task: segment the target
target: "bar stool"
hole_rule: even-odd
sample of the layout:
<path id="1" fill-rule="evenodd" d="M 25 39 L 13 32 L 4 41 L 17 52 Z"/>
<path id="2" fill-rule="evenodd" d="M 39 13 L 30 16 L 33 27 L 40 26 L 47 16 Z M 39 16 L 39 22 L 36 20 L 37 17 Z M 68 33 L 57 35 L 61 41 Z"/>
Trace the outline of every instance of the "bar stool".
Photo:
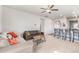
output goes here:
<path id="1" fill-rule="evenodd" d="M 56 35 L 56 29 L 54 29 L 54 38 Z"/>
<path id="2" fill-rule="evenodd" d="M 67 39 L 68 38 L 70 42 L 71 40 L 71 31 L 68 29 L 66 29 L 65 31 L 66 35 L 65 33 L 65 39 Z"/>
<path id="3" fill-rule="evenodd" d="M 62 41 L 65 37 L 65 31 L 66 30 L 62 29 Z"/>
<path id="4" fill-rule="evenodd" d="M 74 42 L 74 40 L 79 40 L 79 31 L 76 29 L 73 30 L 72 42 Z"/>

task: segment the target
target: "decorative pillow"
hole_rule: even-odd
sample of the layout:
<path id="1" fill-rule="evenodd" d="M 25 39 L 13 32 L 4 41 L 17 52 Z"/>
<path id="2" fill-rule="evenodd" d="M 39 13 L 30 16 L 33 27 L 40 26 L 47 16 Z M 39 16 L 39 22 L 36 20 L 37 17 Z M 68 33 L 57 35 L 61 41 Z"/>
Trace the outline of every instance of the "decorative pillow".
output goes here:
<path id="1" fill-rule="evenodd" d="M 9 44 L 14 45 L 18 43 L 19 39 L 18 40 L 18 35 L 14 32 L 8 32 L 7 35 L 8 40 Z"/>
<path id="2" fill-rule="evenodd" d="M 18 35 L 14 32 L 9 32 L 6 34 L 10 34 L 12 37 L 16 38 L 17 36 Z"/>

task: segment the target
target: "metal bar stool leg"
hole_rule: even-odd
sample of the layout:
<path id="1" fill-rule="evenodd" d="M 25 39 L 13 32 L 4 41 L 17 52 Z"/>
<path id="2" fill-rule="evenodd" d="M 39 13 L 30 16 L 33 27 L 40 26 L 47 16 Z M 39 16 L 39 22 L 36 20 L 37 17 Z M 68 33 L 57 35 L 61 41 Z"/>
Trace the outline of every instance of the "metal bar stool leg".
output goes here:
<path id="1" fill-rule="evenodd" d="M 67 31 L 69 32 L 69 40 L 71 43 L 71 30 Z"/>
<path id="2" fill-rule="evenodd" d="M 66 29 L 65 32 L 65 36 L 64 40 L 66 40 Z"/>
<path id="3" fill-rule="evenodd" d="M 72 33 L 73 33 L 72 43 L 73 41 L 74 43 L 74 36 L 75 38 L 74 33 L 74 29 Z"/>

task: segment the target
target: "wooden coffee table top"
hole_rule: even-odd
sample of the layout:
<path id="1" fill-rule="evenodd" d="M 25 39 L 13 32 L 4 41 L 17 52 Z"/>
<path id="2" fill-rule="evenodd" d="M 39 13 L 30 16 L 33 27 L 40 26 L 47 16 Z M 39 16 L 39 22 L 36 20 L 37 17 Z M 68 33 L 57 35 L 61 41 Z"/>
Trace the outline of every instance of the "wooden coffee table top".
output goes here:
<path id="1" fill-rule="evenodd" d="M 40 35 L 37 35 L 33 37 L 35 39 L 33 40 L 37 40 L 41 39 L 41 36 Z"/>

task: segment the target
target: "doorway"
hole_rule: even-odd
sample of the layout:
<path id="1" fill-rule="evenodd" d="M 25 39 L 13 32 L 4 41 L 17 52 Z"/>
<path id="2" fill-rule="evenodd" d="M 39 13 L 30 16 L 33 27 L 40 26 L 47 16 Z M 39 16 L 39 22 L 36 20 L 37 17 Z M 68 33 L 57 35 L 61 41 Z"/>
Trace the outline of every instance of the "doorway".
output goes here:
<path id="1" fill-rule="evenodd" d="M 75 21 L 69 21 L 69 28 L 70 30 L 75 29 L 79 28 L 78 27 L 78 21 L 77 20 Z"/>
<path id="2" fill-rule="evenodd" d="M 43 32 L 44 32 L 44 28 L 45 20 L 43 19 L 39 19 L 41 20 L 40 23 L 40 31 Z"/>

